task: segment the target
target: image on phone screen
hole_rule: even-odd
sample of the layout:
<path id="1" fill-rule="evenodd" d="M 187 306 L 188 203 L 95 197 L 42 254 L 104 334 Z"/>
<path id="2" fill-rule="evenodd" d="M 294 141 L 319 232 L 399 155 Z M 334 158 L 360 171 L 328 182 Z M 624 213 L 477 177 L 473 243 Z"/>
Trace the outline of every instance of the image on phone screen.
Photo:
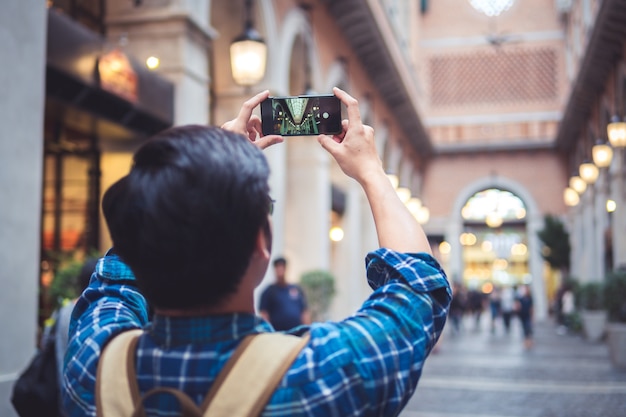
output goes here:
<path id="1" fill-rule="evenodd" d="M 276 134 L 286 136 L 301 136 L 323 134 L 337 134 L 341 132 L 341 107 L 339 99 L 333 95 L 317 95 L 315 96 L 270 97 L 261 103 L 263 134 Z"/>

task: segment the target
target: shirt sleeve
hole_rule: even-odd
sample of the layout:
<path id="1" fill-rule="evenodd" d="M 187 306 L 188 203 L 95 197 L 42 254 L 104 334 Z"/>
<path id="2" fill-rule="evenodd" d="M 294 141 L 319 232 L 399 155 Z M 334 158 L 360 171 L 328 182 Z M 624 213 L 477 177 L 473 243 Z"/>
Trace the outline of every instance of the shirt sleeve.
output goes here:
<path id="1" fill-rule="evenodd" d="M 143 327 L 148 323 L 148 310 L 146 300 L 136 287 L 134 275 L 128 266 L 122 262 L 118 256 L 109 252 L 105 257 L 99 260 L 89 285 L 78 300 L 72 313 L 69 332 L 69 342 L 64 361 L 63 402 L 67 415 L 71 417 L 78 416 L 95 415 L 95 384 L 98 359 L 105 344 L 115 335 L 123 331 Z"/>
<path id="2" fill-rule="evenodd" d="M 315 381 L 309 383 L 333 387 L 334 406 L 360 410 L 363 415 L 397 415 L 411 397 L 416 389 L 426 359 L 439 338 L 445 324 L 451 299 L 451 290 L 444 271 L 433 257 L 425 253 L 413 254 L 396 252 L 383 248 L 369 254 L 366 259 L 368 281 L 374 292 L 354 315 L 340 322 L 315 323 L 310 328 L 312 351 L 307 359 L 313 363 Z"/>

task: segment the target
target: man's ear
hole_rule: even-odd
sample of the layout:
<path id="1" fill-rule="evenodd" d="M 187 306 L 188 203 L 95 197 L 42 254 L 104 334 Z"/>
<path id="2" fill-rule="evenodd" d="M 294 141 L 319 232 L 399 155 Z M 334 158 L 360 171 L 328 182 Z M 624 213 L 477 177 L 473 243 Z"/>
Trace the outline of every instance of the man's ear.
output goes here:
<path id="1" fill-rule="evenodd" d="M 267 224 L 260 228 L 257 234 L 254 251 L 255 251 L 255 255 L 267 262 L 269 262 L 271 255 L 272 242 L 271 225 L 269 224 L 270 220 L 269 219 Z"/>

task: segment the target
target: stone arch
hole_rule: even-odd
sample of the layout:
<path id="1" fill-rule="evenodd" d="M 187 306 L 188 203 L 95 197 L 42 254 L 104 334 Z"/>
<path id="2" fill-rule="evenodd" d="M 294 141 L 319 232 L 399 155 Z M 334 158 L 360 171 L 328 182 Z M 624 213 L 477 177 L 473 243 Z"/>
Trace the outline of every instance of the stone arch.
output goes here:
<path id="1" fill-rule="evenodd" d="M 258 16 L 260 13 L 260 19 L 262 23 L 263 35 L 266 39 L 266 43 L 268 46 L 268 64 L 266 69 L 271 75 L 275 72 L 274 63 L 279 63 L 278 58 L 278 54 L 279 50 L 278 45 L 279 36 L 277 28 L 278 28 L 273 2 L 261 1 L 263 2 L 256 2 Z M 272 82 L 271 77 L 270 77 L 270 85 Z"/>
<path id="2" fill-rule="evenodd" d="M 511 179 L 499 176 L 490 176 L 479 179 L 468 185 L 459 192 L 453 204 L 450 219 L 445 238 L 450 244 L 452 249 L 448 274 L 452 280 L 459 280 L 462 273 L 463 266 L 461 245 L 458 239 L 463 229 L 464 220 L 461 215 L 461 210 L 467 200 L 476 193 L 482 190 L 490 188 L 497 188 L 511 192 L 521 199 L 526 207 L 526 232 L 528 241 L 529 259 L 529 271 L 532 277 L 532 292 L 535 303 L 535 318 L 541 321 L 547 317 L 548 309 L 547 297 L 543 280 L 543 261 L 541 255 L 541 247 L 537 233 L 543 226 L 543 217 L 538 205 L 532 195 L 525 186 Z"/>
<path id="3" fill-rule="evenodd" d="M 319 71 L 315 70 L 319 65 L 319 59 L 317 55 L 311 28 L 310 23 L 304 11 L 300 8 L 296 7 L 289 11 L 286 15 L 282 24 L 282 28 L 275 42 L 276 47 L 272 52 L 272 58 L 275 65 L 272 69 L 271 74 L 271 87 L 279 94 L 288 94 L 290 87 L 290 66 L 294 45 L 299 38 L 306 45 L 307 57 L 312 68 L 311 75 L 311 82 L 314 87 L 320 84 L 320 78 Z"/>

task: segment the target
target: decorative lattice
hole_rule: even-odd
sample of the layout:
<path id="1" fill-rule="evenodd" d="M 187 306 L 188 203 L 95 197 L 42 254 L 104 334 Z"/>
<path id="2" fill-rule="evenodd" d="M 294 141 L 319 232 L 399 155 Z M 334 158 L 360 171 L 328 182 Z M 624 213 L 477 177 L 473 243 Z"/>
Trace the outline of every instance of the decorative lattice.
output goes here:
<path id="1" fill-rule="evenodd" d="M 554 48 L 544 47 L 530 50 L 497 49 L 488 51 L 439 56 L 434 56 L 430 59 L 429 67 L 431 90 L 431 105 L 435 107 L 486 104 L 519 103 L 557 100 L 557 83 L 557 53 Z"/>

